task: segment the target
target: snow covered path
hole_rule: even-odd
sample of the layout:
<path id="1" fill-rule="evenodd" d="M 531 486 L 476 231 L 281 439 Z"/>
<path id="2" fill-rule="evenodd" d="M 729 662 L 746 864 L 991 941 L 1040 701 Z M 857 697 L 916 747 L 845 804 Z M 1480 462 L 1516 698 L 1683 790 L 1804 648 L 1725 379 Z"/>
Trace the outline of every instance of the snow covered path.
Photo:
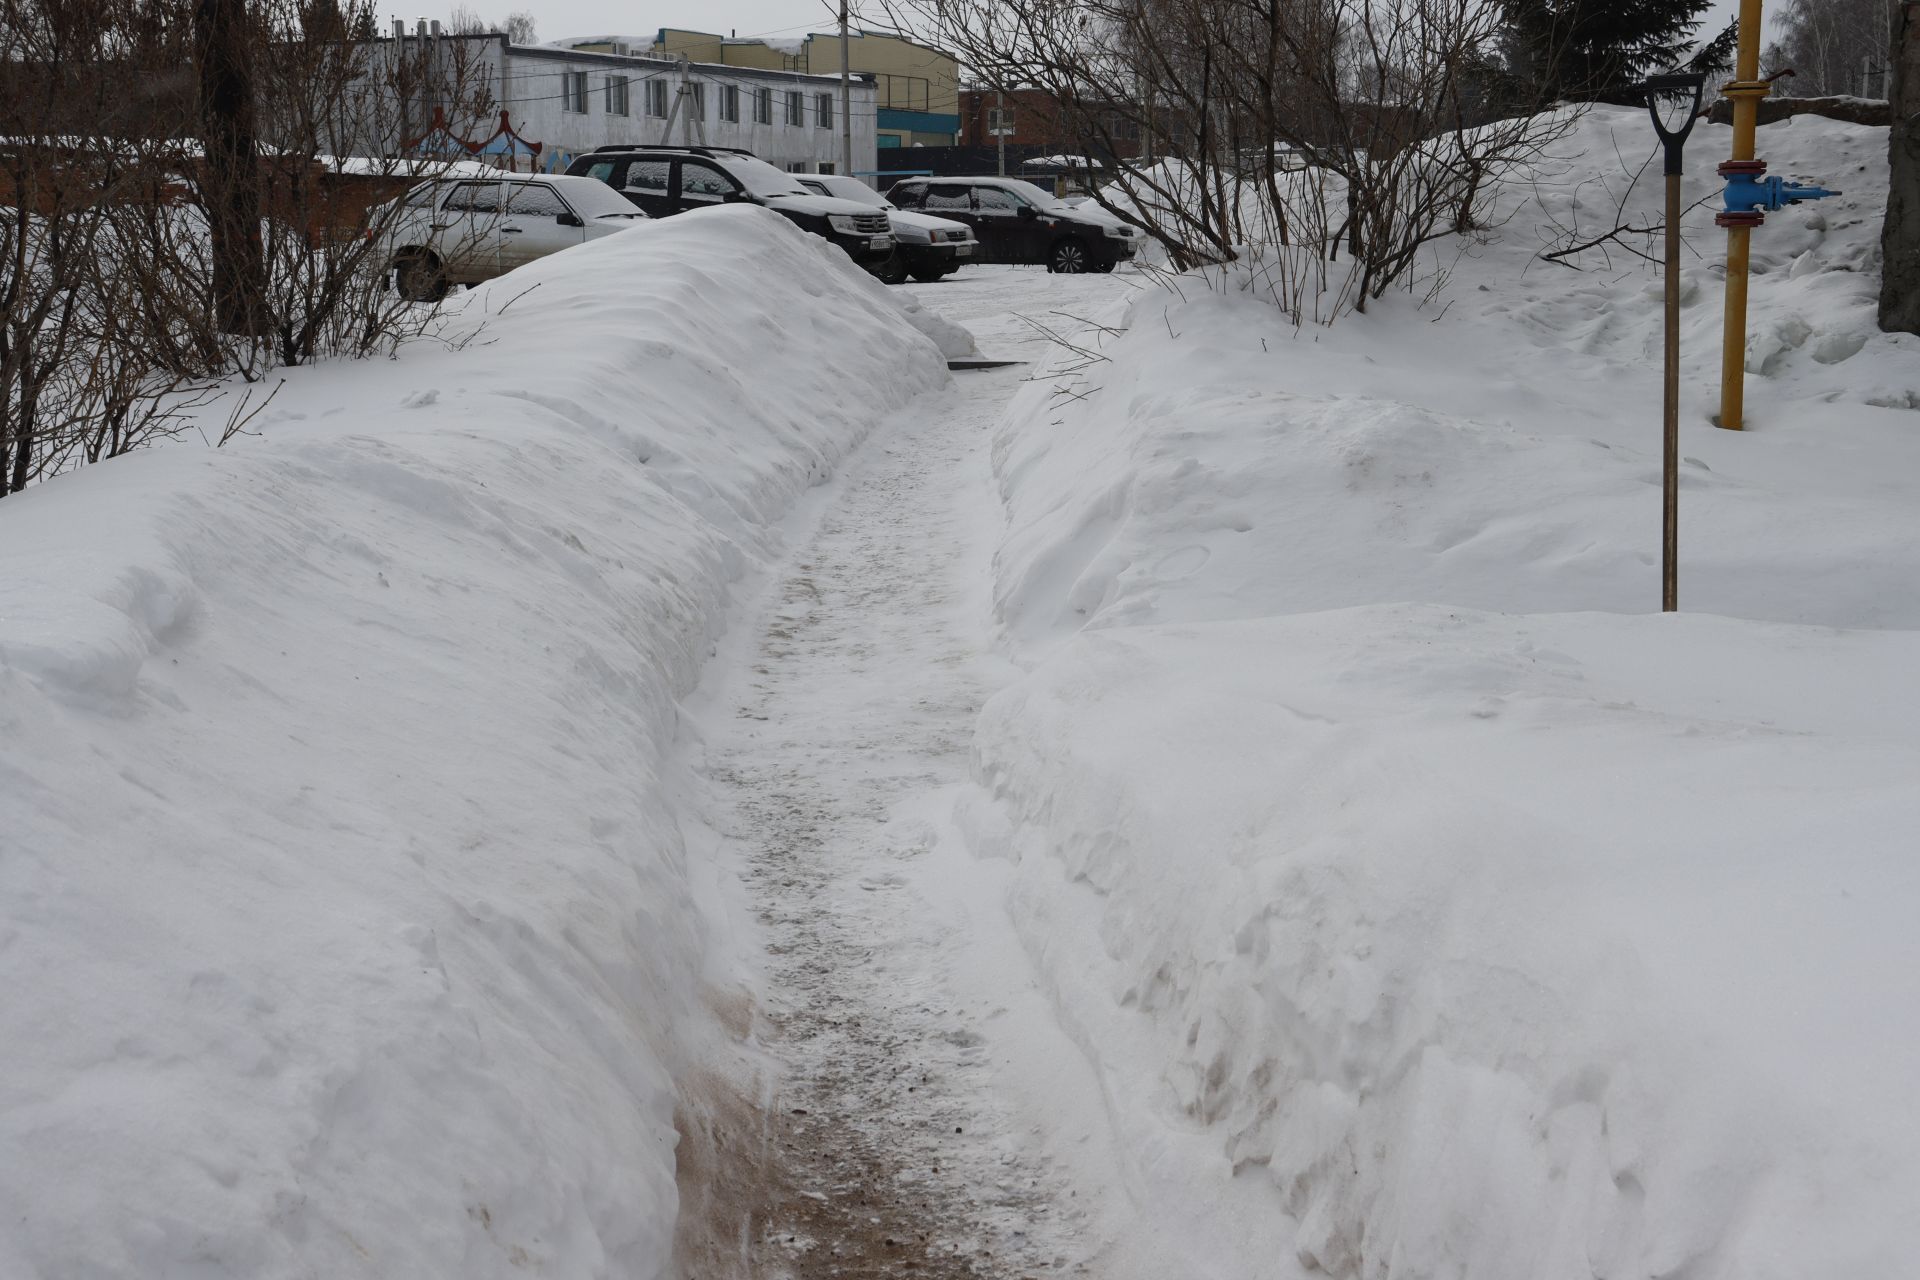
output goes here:
<path id="1" fill-rule="evenodd" d="M 1034 1052 L 1037 1000 L 1018 960 L 984 979 L 978 968 L 1016 946 L 992 893 L 992 876 L 942 835 L 953 791 L 964 782 L 977 710 L 1006 674 L 989 650 L 989 560 L 999 517 L 987 453 L 993 426 L 1025 370 L 962 373 L 948 390 L 924 397 L 876 434 L 836 487 L 800 516 L 794 551 L 770 581 L 757 622 L 737 627 L 690 712 L 704 732 L 697 769 L 712 784 L 711 822 L 737 851 L 766 951 L 763 1040 L 784 1069 L 770 1134 L 780 1154 L 747 1212 L 756 1276 L 896 1275 L 943 1276 L 1081 1274 L 1094 1247 L 1085 1201 L 1039 1153 L 1035 1116 L 1003 1087 L 1002 1031 L 1018 1023 L 1025 1052 Z M 1062 281 L 1039 272 L 1002 272 L 927 303 L 977 329 L 984 351 L 1007 354 L 1022 327 L 1008 312 L 1099 301 L 1126 287 L 1110 278 Z M 1063 1038 L 1044 1051 L 1071 1059 Z"/>

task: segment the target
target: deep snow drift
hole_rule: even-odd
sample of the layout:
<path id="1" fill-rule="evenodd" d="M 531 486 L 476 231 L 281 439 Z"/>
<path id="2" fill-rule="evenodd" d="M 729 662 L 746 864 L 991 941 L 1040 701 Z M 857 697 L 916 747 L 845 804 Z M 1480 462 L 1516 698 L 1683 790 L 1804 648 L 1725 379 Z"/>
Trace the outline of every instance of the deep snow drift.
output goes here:
<path id="1" fill-rule="evenodd" d="M 713 889 L 687 860 L 659 781 L 662 758 L 741 566 L 762 551 L 768 527 L 885 413 L 947 378 L 939 350 L 843 255 L 762 210 L 740 207 L 653 224 L 550 258 L 462 298 L 441 344 L 417 342 L 397 361 L 295 370 L 250 439 L 218 452 L 180 447 L 133 455 L 0 503 L 0 943 L 9 989 L 0 1017 L 0 1274 L 13 1277 L 664 1275 L 674 1207 L 674 1077 L 718 1035 L 707 1001 L 728 954 L 710 939 Z M 921 326 L 964 346 L 964 336 L 922 314 Z"/>
<path id="2" fill-rule="evenodd" d="M 1293 1213 L 1300 1263 L 1338 1277 L 1525 1279 L 1906 1276 L 1920 1272 L 1920 946 L 1910 922 L 1919 915 L 1920 666 L 1920 341 L 1873 328 L 1886 133 L 1804 117 L 1760 132 L 1773 171 L 1846 189 L 1843 198 L 1774 215 L 1756 235 L 1749 433 L 1714 430 L 1723 243 L 1706 207 L 1690 212 L 1680 618 L 1659 616 L 1659 280 L 1616 244 L 1556 266 L 1534 254 L 1627 223 L 1658 221 L 1659 164 L 1629 175 L 1655 149 L 1643 112 L 1597 110 L 1504 193 L 1496 230 L 1441 257 L 1454 279 L 1430 306 L 1402 295 L 1329 329 L 1292 330 L 1272 307 L 1238 290 L 1145 291 L 1105 317 L 1101 364 L 1066 356 L 1015 403 L 995 459 L 1011 525 L 997 559 L 997 612 L 1010 646 L 1034 671 L 987 706 L 961 817 L 978 853 L 1016 860 L 1013 912 L 1064 1020 L 1101 1073 L 1106 1106 L 1126 1133 L 1139 1212 L 1177 1234 L 1209 1203 L 1235 1206 L 1189 1234 L 1194 1274 L 1233 1280 L 1285 1270 L 1255 1250 L 1251 1214 Z M 1690 197 L 1706 197 L 1728 131 L 1703 125 L 1693 140 Z"/>

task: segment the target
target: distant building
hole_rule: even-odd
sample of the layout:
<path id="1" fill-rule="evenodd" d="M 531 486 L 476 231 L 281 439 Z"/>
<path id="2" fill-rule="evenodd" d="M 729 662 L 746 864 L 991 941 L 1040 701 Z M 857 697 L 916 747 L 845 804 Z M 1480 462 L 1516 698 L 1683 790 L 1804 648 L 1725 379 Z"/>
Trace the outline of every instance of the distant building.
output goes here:
<path id="1" fill-rule="evenodd" d="M 377 57 L 383 47 L 417 59 L 426 50 L 430 65 L 447 69 L 440 79 L 486 95 L 492 105 L 484 135 L 501 125 L 526 144 L 506 151 L 500 164 L 563 171 L 574 156 L 606 144 L 688 142 L 745 149 L 787 171 L 831 173 L 840 170 L 840 78 L 791 69 L 684 60 L 609 42 L 577 48 L 514 45 L 503 34 L 467 35 L 437 34 L 424 22 L 422 28 L 371 42 Z M 852 82 L 852 142 L 855 170 L 875 168 L 875 84 L 863 76 Z M 398 114 L 404 124 L 391 150 L 430 134 L 440 108 L 455 116 L 450 104 L 436 99 L 435 77 L 428 75 Z"/>
<path id="2" fill-rule="evenodd" d="M 1006 127 L 1005 143 L 1011 146 L 1074 154 L 1091 146 L 1098 151 L 1098 141 L 1078 136 L 1074 128 L 1064 121 L 1061 106 L 1051 93 L 1037 88 L 1018 88 L 999 93 L 991 89 L 971 88 L 960 90 L 961 145 L 969 147 L 996 146 L 1000 140 L 995 127 Z M 1123 155 L 1137 154 L 1141 131 L 1128 111 L 1108 112 L 1101 123 Z"/>
<path id="3" fill-rule="evenodd" d="M 870 108 L 855 107 L 855 122 L 873 129 L 877 149 L 953 145 L 960 129 L 957 61 L 951 53 L 888 33 L 855 31 L 849 34 L 847 63 L 854 74 L 872 81 L 874 98 Z M 791 39 L 742 39 L 686 29 L 661 28 L 644 50 L 655 57 L 684 56 L 698 63 L 837 78 L 841 70 L 839 36 L 823 33 Z M 612 50 L 621 40 L 611 39 L 573 43 L 573 51 Z"/>

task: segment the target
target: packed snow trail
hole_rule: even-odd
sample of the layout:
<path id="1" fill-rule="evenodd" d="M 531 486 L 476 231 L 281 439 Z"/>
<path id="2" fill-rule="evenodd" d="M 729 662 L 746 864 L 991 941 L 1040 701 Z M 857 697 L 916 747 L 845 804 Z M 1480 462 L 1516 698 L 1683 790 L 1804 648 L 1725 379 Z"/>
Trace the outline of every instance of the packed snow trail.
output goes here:
<path id="1" fill-rule="evenodd" d="M 926 867 L 939 840 L 940 805 L 966 779 L 973 722 L 997 682 L 987 634 L 988 559 L 998 516 L 987 453 L 994 423 L 1024 373 L 1018 368 L 959 374 L 951 389 L 925 397 L 874 435 L 771 584 L 762 617 L 722 660 L 693 719 L 706 722 L 698 769 L 712 785 L 712 824 L 734 845 L 766 951 L 761 1037 L 784 1071 L 760 1137 L 775 1158 L 753 1163 L 742 1226 L 755 1277 L 1082 1275 L 1094 1250 L 1078 1191 L 1040 1155 L 1031 1120 L 997 1085 L 989 1037 L 1006 1004 L 981 1001 L 977 974 L 960 979 L 973 926 Z M 1035 272 L 1009 277 L 1044 308 L 1049 278 Z M 1003 325 L 983 346 L 1012 337 Z"/>

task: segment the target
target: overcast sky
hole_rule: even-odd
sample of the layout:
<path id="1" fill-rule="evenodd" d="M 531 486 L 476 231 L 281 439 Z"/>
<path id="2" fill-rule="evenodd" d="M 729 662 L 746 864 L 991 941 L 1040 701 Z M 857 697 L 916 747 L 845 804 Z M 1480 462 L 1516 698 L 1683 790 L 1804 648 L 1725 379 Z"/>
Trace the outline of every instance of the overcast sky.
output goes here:
<path id="1" fill-rule="evenodd" d="M 516 8 L 532 10 L 542 40 L 597 34 L 645 35 L 666 25 L 721 32 L 736 31 L 742 36 L 772 34 L 791 35 L 832 28 L 838 6 L 823 0 L 646 0 L 638 5 L 628 0 L 466 0 L 481 16 L 497 20 Z M 1703 33 L 1719 30 L 1736 12 L 1739 0 L 1717 0 L 1702 28 Z M 446 13 L 416 11 L 393 14 L 400 17 L 447 17 Z M 851 0 L 856 17 L 863 6 L 859 0 Z M 869 0 L 867 7 L 878 17 L 880 8 Z"/>

